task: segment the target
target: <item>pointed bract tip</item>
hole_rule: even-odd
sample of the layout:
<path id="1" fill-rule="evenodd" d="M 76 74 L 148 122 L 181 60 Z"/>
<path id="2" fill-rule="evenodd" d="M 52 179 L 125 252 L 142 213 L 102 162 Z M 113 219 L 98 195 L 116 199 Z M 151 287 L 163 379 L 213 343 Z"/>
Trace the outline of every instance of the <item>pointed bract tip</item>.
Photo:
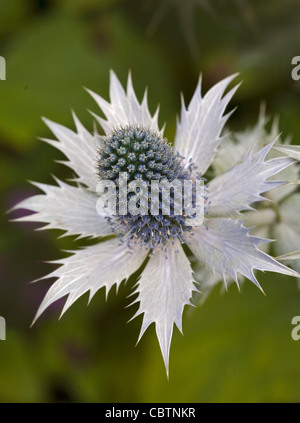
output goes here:
<path id="1" fill-rule="evenodd" d="M 46 117 L 45 116 L 41 116 L 41 120 L 45 123 L 47 127 L 50 127 L 51 124 L 53 124 L 55 123 Z"/>

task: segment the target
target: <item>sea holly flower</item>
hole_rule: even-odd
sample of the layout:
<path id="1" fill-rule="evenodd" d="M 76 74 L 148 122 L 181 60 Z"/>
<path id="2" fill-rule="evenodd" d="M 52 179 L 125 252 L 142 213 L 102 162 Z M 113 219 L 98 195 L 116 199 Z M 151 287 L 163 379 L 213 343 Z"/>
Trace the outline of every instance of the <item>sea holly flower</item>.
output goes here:
<path id="1" fill-rule="evenodd" d="M 267 146 L 270 142 L 275 141 L 274 145 L 268 154 L 268 158 L 278 157 L 280 152 L 294 159 L 295 163 L 279 173 L 275 177 L 288 182 L 264 194 L 266 200 L 253 204 L 253 210 L 243 212 L 244 225 L 251 228 L 251 234 L 260 237 L 274 240 L 275 242 L 262 244 L 261 249 L 269 254 L 272 245 L 278 260 L 290 265 L 295 271 L 300 272 L 300 261 L 299 252 L 300 242 L 299 219 L 300 195 L 298 190 L 299 180 L 299 160 L 299 146 L 290 145 L 290 136 L 283 141 L 279 135 L 279 119 L 274 117 L 270 130 L 266 130 L 269 119 L 266 115 L 265 105 L 262 105 L 257 123 L 243 131 L 235 133 L 230 131 L 224 140 L 212 165 L 212 172 L 215 177 L 227 171 L 242 159 L 251 148 L 257 150 L 263 146 Z M 220 275 L 215 275 L 198 262 L 194 268 L 196 280 L 200 281 L 202 294 L 199 298 L 199 304 L 203 303 L 209 295 L 214 287 L 221 282 Z M 221 284 L 222 293 L 228 287 Z M 234 283 L 233 279 L 229 278 L 227 284 Z M 243 283 L 245 279 L 240 276 L 239 283 Z M 300 278 L 297 283 L 300 285 Z"/>
<path id="2" fill-rule="evenodd" d="M 300 236 L 298 220 L 300 201 L 300 195 L 298 191 L 299 177 L 299 165 L 296 161 L 298 157 L 299 146 L 290 145 L 291 137 L 281 140 L 279 136 L 279 118 L 273 118 L 270 130 L 266 129 L 269 119 L 266 115 L 265 105 L 262 105 L 257 123 L 252 127 L 237 133 L 231 132 L 227 134 L 226 138 L 222 144 L 216 157 L 212 164 L 213 175 L 217 176 L 227 171 L 242 159 L 251 148 L 257 151 L 261 146 L 266 146 L 274 140 L 274 146 L 268 154 L 268 158 L 278 157 L 282 153 L 294 159 L 296 162 L 275 176 L 288 182 L 264 194 L 265 200 L 252 205 L 255 209 L 244 212 L 243 217 L 245 222 L 245 226 L 253 228 L 251 233 L 256 236 L 276 240 L 272 243 L 266 243 L 260 248 L 269 253 L 271 244 L 279 260 L 284 260 L 296 271 L 300 272 L 300 262 L 295 254 L 290 254 L 294 250 L 298 250 L 300 246 Z M 199 301 L 203 302 L 220 279 L 219 275 L 215 276 L 198 264 L 195 271 L 196 279 L 202 280 L 201 289 L 204 294 Z M 234 281 L 228 279 L 228 283 Z M 205 271 L 205 278 L 202 277 Z M 240 278 L 241 283 L 244 278 Z"/>
<path id="3" fill-rule="evenodd" d="M 129 74 L 126 92 L 115 74 L 111 71 L 110 102 L 90 91 L 105 117 L 94 116 L 104 131 L 103 135 L 89 133 L 74 114 L 75 132 L 59 124 L 45 120 L 58 141 L 45 140 L 63 152 L 67 158 L 65 164 L 73 169 L 77 176 L 75 186 L 58 180 L 56 185 L 36 184 L 44 193 L 25 200 L 16 207 L 32 210 L 34 214 L 20 218 L 24 221 L 47 222 L 46 228 L 63 229 L 67 235 L 100 238 L 98 243 L 73 252 L 71 256 L 56 261 L 60 266 L 44 278 L 56 277 L 57 281 L 51 286 L 37 312 L 36 319 L 54 302 L 67 295 L 62 314 L 84 293 L 89 292 L 90 298 L 104 286 L 107 293 L 114 284 L 118 286 L 145 263 L 144 267 L 134 291 L 139 307 L 135 316 L 142 314 L 143 318 L 139 340 L 150 324 L 154 323 L 165 366 L 168 373 L 170 347 L 174 324 L 182 332 L 182 316 L 185 305 L 190 305 L 193 292 L 197 290 L 190 261 L 183 247 L 186 243 L 195 258 L 213 273 L 218 274 L 225 280 L 229 277 L 236 281 L 238 273 L 249 279 L 261 289 L 253 270 L 271 271 L 293 276 L 298 274 L 259 249 L 259 245 L 268 241 L 251 235 L 240 219 L 242 210 L 251 209 L 251 203 L 264 200 L 261 194 L 283 183 L 269 178 L 293 164 L 292 158 L 284 157 L 266 160 L 266 156 L 272 147 L 272 143 L 255 152 L 251 151 L 237 164 L 205 185 L 202 198 L 204 216 L 202 224 L 192 225 L 193 213 L 187 212 L 185 201 L 181 210 L 174 192 L 170 197 L 170 214 L 163 213 L 162 191 L 158 195 L 157 211 L 152 215 L 148 192 L 138 190 L 124 194 L 121 175 L 130 183 L 139 183 L 149 188 L 152 183 L 192 182 L 193 187 L 203 181 L 202 177 L 211 165 L 223 140 L 221 133 L 230 113 L 225 114 L 225 110 L 238 86 L 225 93 L 235 74 L 217 83 L 202 97 L 200 80 L 188 107 L 182 102 L 181 117 L 177 124 L 177 130 L 173 147 L 164 139 L 163 132 L 158 123 L 158 109 L 152 116 L 149 110 L 146 93 L 141 103 L 137 100 Z M 107 215 L 98 200 L 109 192 L 96 187 L 103 182 L 116 188 L 111 191 L 118 194 L 116 213 Z M 147 211 L 142 214 L 131 214 L 126 206 L 135 199 L 131 195 L 135 195 L 136 205 L 145 205 Z M 191 207 L 195 202 L 195 192 L 190 199 Z M 100 239 L 108 235 L 115 235 L 109 238 Z"/>

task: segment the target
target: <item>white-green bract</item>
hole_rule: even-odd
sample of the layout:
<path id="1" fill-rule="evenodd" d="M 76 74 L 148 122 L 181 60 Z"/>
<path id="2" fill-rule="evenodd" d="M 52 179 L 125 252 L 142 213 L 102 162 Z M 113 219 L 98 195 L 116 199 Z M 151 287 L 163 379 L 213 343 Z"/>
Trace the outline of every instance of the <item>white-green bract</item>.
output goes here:
<path id="1" fill-rule="evenodd" d="M 293 276 L 299 275 L 259 249 L 259 245 L 269 241 L 250 235 L 242 220 L 242 211 L 252 209 L 251 204 L 264 199 L 262 194 L 284 182 L 274 180 L 273 176 L 293 163 L 293 159 L 284 156 L 266 161 L 266 156 L 272 147 L 272 143 L 258 151 L 251 150 L 229 170 L 211 180 L 206 187 L 206 212 L 203 225 L 194 228 L 186 227 L 183 221 L 168 219 L 152 223 L 143 222 L 140 230 L 134 222 L 125 219 L 124 228 L 134 235 L 135 243 L 120 242 L 120 237 L 100 239 L 112 234 L 112 226 L 96 212 L 97 195 L 96 188 L 99 178 L 97 160 L 102 171 L 114 175 L 116 155 L 111 150 L 123 152 L 119 145 L 129 145 L 131 138 L 148 145 L 147 154 L 157 158 L 156 163 L 147 161 L 130 163 L 130 171 L 137 166 L 140 170 L 137 177 L 146 179 L 145 168 L 162 169 L 165 163 L 172 174 L 176 162 L 177 175 L 185 175 L 192 161 L 198 173 L 203 175 L 211 165 L 223 139 L 221 132 L 229 116 L 224 111 L 238 86 L 224 93 L 236 74 L 219 82 L 202 97 L 200 80 L 188 107 L 182 102 L 181 116 L 177 123 L 177 130 L 174 142 L 174 157 L 162 142 L 163 131 L 158 124 L 158 108 L 153 116 L 149 111 L 146 91 L 142 103 L 137 100 L 129 74 L 126 92 L 115 74 L 111 71 L 110 86 L 110 103 L 95 93 L 90 92 L 106 118 L 95 116 L 104 131 L 104 136 L 89 133 L 74 114 L 76 132 L 48 120 L 44 120 L 58 140 L 45 140 L 64 153 L 68 160 L 64 163 L 76 173 L 76 184 L 72 185 L 58 180 L 57 185 L 35 184 L 43 193 L 27 199 L 17 206 L 36 212 L 20 220 L 48 223 L 43 228 L 64 230 L 66 235 L 76 235 L 83 237 L 100 238 L 98 243 L 72 252 L 71 256 L 56 261 L 60 266 L 45 278 L 56 277 L 57 281 L 51 286 L 37 312 L 36 319 L 54 302 L 67 295 L 62 314 L 84 293 L 89 292 L 91 299 L 100 288 L 105 287 L 107 293 L 116 283 L 117 287 L 148 260 L 133 292 L 137 296 L 133 303 L 140 303 L 136 315 L 144 314 L 139 339 L 151 323 L 154 323 L 165 366 L 168 374 L 170 347 L 174 324 L 182 331 L 182 316 L 185 305 L 190 305 L 193 291 L 197 291 L 190 262 L 183 247 L 185 242 L 197 260 L 226 281 L 226 277 L 233 278 L 238 285 L 238 274 L 242 275 L 261 288 L 254 274 L 255 269 L 280 273 Z M 157 227 L 154 252 L 149 250 L 149 241 Z M 128 165 L 129 153 L 117 166 Z M 153 151 L 151 141 L 159 149 L 156 157 Z M 178 165 L 176 157 L 183 157 Z"/>

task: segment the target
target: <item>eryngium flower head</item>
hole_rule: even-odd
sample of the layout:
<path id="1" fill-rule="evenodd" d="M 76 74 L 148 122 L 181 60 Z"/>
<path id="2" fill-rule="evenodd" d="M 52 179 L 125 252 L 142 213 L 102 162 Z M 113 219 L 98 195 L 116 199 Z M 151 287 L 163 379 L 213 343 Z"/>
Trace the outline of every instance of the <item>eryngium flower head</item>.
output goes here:
<path id="1" fill-rule="evenodd" d="M 177 178 L 181 181 L 201 179 L 211 164 L 223 139 L 221 133 L 229 115 L 224 112 L 237 87 L 224 94 L 227 87 L 236 75 L 229 77 L 214 85 L 202 98 L 200 80 L 188 108 L 182 100 L 181 118 L 178 122 L 173 148 L 163 139 L 163 130 L 158 127 L 158 109 L 152 117 L 148 108 L 146 93 L 141 103 L 136 98 L 130 75 L 126 92 L 115 75 L 111 71 L 110 90 L 110 102 L 90 92 L 107 119 L 94 115 L 104 130 L 104 136 L 89 133 L 74 115 L 76 132 L 50 121 L 44 120 L 58 140 L 45 140 L 65 154 L 68 160 L 65 164 L 73 169 L 77 175 L 75 186 L 57 180 L 57 185 L 36 184 L 44 193 L 27 199 L 16 207 L 32 210 L 35 214 L 21 218 L 25 221 L 47 222 L 46 228 L 56 228 L 64 230 L 67 235 L 98 238 L 100 242 L 74 252 L 71 256 L 57 261 L 61 266 L 44 278 L 56 277 L 57 281 L 51 286 L 37 312 L 36 318 L 57 299 L 67 296 L 62 315 L 83 293 L 90 292 L 90 299 L 101 288 L 105 286 L 107 293 L 115 283 L 117 287 L 148 260 L 135 289 L 139 308 L 135 316 L 144 314 L 139 340 L 151 323 L 154 323 L 165 366 L 168 373 L 169 353 L 174 324 L 182 331 L 182 315 L 185 305 L 191 304 L 192 292 L 196 291 L 191 264 L 182 245 L 186 243 L 197 260 L 226 281 L 226 276 L 238 282 L 238 274 L 249 279 L 260 288 L 253 269 L 276 272 L 294 276 L 299 275 L 259 249 L 259 245 L 268 240 L 252 236 L 241 220 L 241 211 L 251 209 L 251 203 L 265 199 L 261 194 L 283 183 L 272 177 L 293 163 L 291 158 L 264 159 L 272 147 L 272 143 L 256 152 L 252 149 L 229 170 L 210 181 L 205 187 L 205 213 L 202 225 L 186 224 L 184 214 L 165 216 L 159 206 L 159 213 L 154 217 L 117 215 L 108 217 L 99 213 L 97 184 L 104 178 L 114 183 L 121 169 L 128 180 L 148 181 Z M 102 241 L 101 238 L 112 234 L 116 237 Z M 136 242 L 123 242 L 129 238 Z"/>
<path id="2" fill-rule="evenodd" d="M 278 240 L 274 243 L 266 243 L 260 247 L 264 252 L 269 253 L 272 248 L 278 259 L 283 261 L 296 271 L 300 271 L 299 249 L 300 245 L 300 236 L 299 217 L 300 195 L 298 191 L 299 177 L 299 166 L 300 154 L 297 158 L 297 150 L 299 146 L 290 145 L 291 137 L 281 140 L 279 136 L 279 118 L 277 117 L 272 120 L 269 131 L 267 127 L 270 120 L 266 115 L 265 104 L 261 104 L 258 121 L 254 126 L 240 132 L 230 132 L 220 147 L 217 157 L 212 164 L 211 171 L 215 177 L 229 170 L 246 155 L 250 149 L 257 151 L 276 139 L 267 157 L 272 159 L 279 156 L 283 153 L 294 159 L 296 162 L 273 177 L 290 182 L 271 190 L 264 195 L 266 199 L 255 204 L 253 210 L 244 211 L 243 216 L 245 226 L 253 228 L 251 232 L 255 236 Z M 199 282 L 202 295 L 199 295 L 199 301 L 202 305 L 206 299 L 217 284 L 221 282 L 221 291 L 224 292 L 230 284 L 235 282 L 230 278 L 227 279 L 227 287 L 223 284 L 219 275 L 213 274 L 198 262 L 194 270 L 194 276 Z M 243 284 L 245 278 L 239 277 L 239 285 Z M 300 279 L 297 283 L 300 287 Z"/>

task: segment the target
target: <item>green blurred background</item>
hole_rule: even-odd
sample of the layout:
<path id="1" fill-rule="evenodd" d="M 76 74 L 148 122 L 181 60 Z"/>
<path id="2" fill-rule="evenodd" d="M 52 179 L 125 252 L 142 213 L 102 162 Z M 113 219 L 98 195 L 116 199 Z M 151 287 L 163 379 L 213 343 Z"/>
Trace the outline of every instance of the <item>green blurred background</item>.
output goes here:
<path id="1" fill-rule="evenodd" d="M 73 128 L 71 113 L 72 107 L 88 129 L 93 130 L 93 120 L 87 109 L 99 112 L 83 87 L 87 87 L 108 98 L 109 70 L 113 68 L 124 84 L 130 68 L 139 99 L 147 85 L 151 112 L 160 103 L 160 123 L 169 122 L 165 133 L 171 141 L 175 133 L 176 117 L 180 110 L 180 91 L 189 100 L 202 71 L 204 91 L 221 78 L 238 71 L 243 82 L 231 104 L 238 107 L 230 121 L 231 129 L 239 130 L 256 123 L 261 102 L 265 101 L 269 115 L 280 115 L 280 128 L 284 135 L 293 135 L 293 143 L 300 144 L 300 83 L 291 79 L 291 58 L 300 54 L 300 2 L 296 0 L 253 1 L 249 0 L 24 0 L 0 1 L 0 54 L 7 62 L 6 81 L 0 81 L 0 178 L 1 196 L 0 269 L 0 313 L 7 321 L 7 341 L 0 341 L 0 402 L 298 402 L 300 398 L 300 343 L 291 339 L 292 317 L 300 314 L 300 295 L 295 279 L 271 274 L 258 276 L 267 296 L 247 282 L 240 293 L 234 285 L 223 296 L 216 288 L 203 306 L 184 311 L 184 337 L 175 329 L 171 350 L 169 382 L 166 376 L 153 325 L 135 347 L 142 317 L 126 324 L 136 310 L 136 305 L 126 309 L 134 280 L 122 285 L 118 294 L 113 289 L 106 300 L 102 289 L 87 307 L 87 295 L 76 302 L 61 320 L 57 321 L 62 303 L 53 305 L 31 329 L 30 325 L 41 299 L 53 281 L 29 282 L 51 271 L 52 265 L 43 261 L 64 257 L 64 251 L 85 244 L 70 237 L 58 239 L 59 231 L 34 231 L 37 225 L 8 222 L 7 210 L 22 199 L 37 192 L 27 181 L 53 182 L 52 175 L 67 179 L 72 173 L 55 161 L 63 158 L 60 153 L 37 138 L 52 136 L 40 119 L 44 116 Z"/>

